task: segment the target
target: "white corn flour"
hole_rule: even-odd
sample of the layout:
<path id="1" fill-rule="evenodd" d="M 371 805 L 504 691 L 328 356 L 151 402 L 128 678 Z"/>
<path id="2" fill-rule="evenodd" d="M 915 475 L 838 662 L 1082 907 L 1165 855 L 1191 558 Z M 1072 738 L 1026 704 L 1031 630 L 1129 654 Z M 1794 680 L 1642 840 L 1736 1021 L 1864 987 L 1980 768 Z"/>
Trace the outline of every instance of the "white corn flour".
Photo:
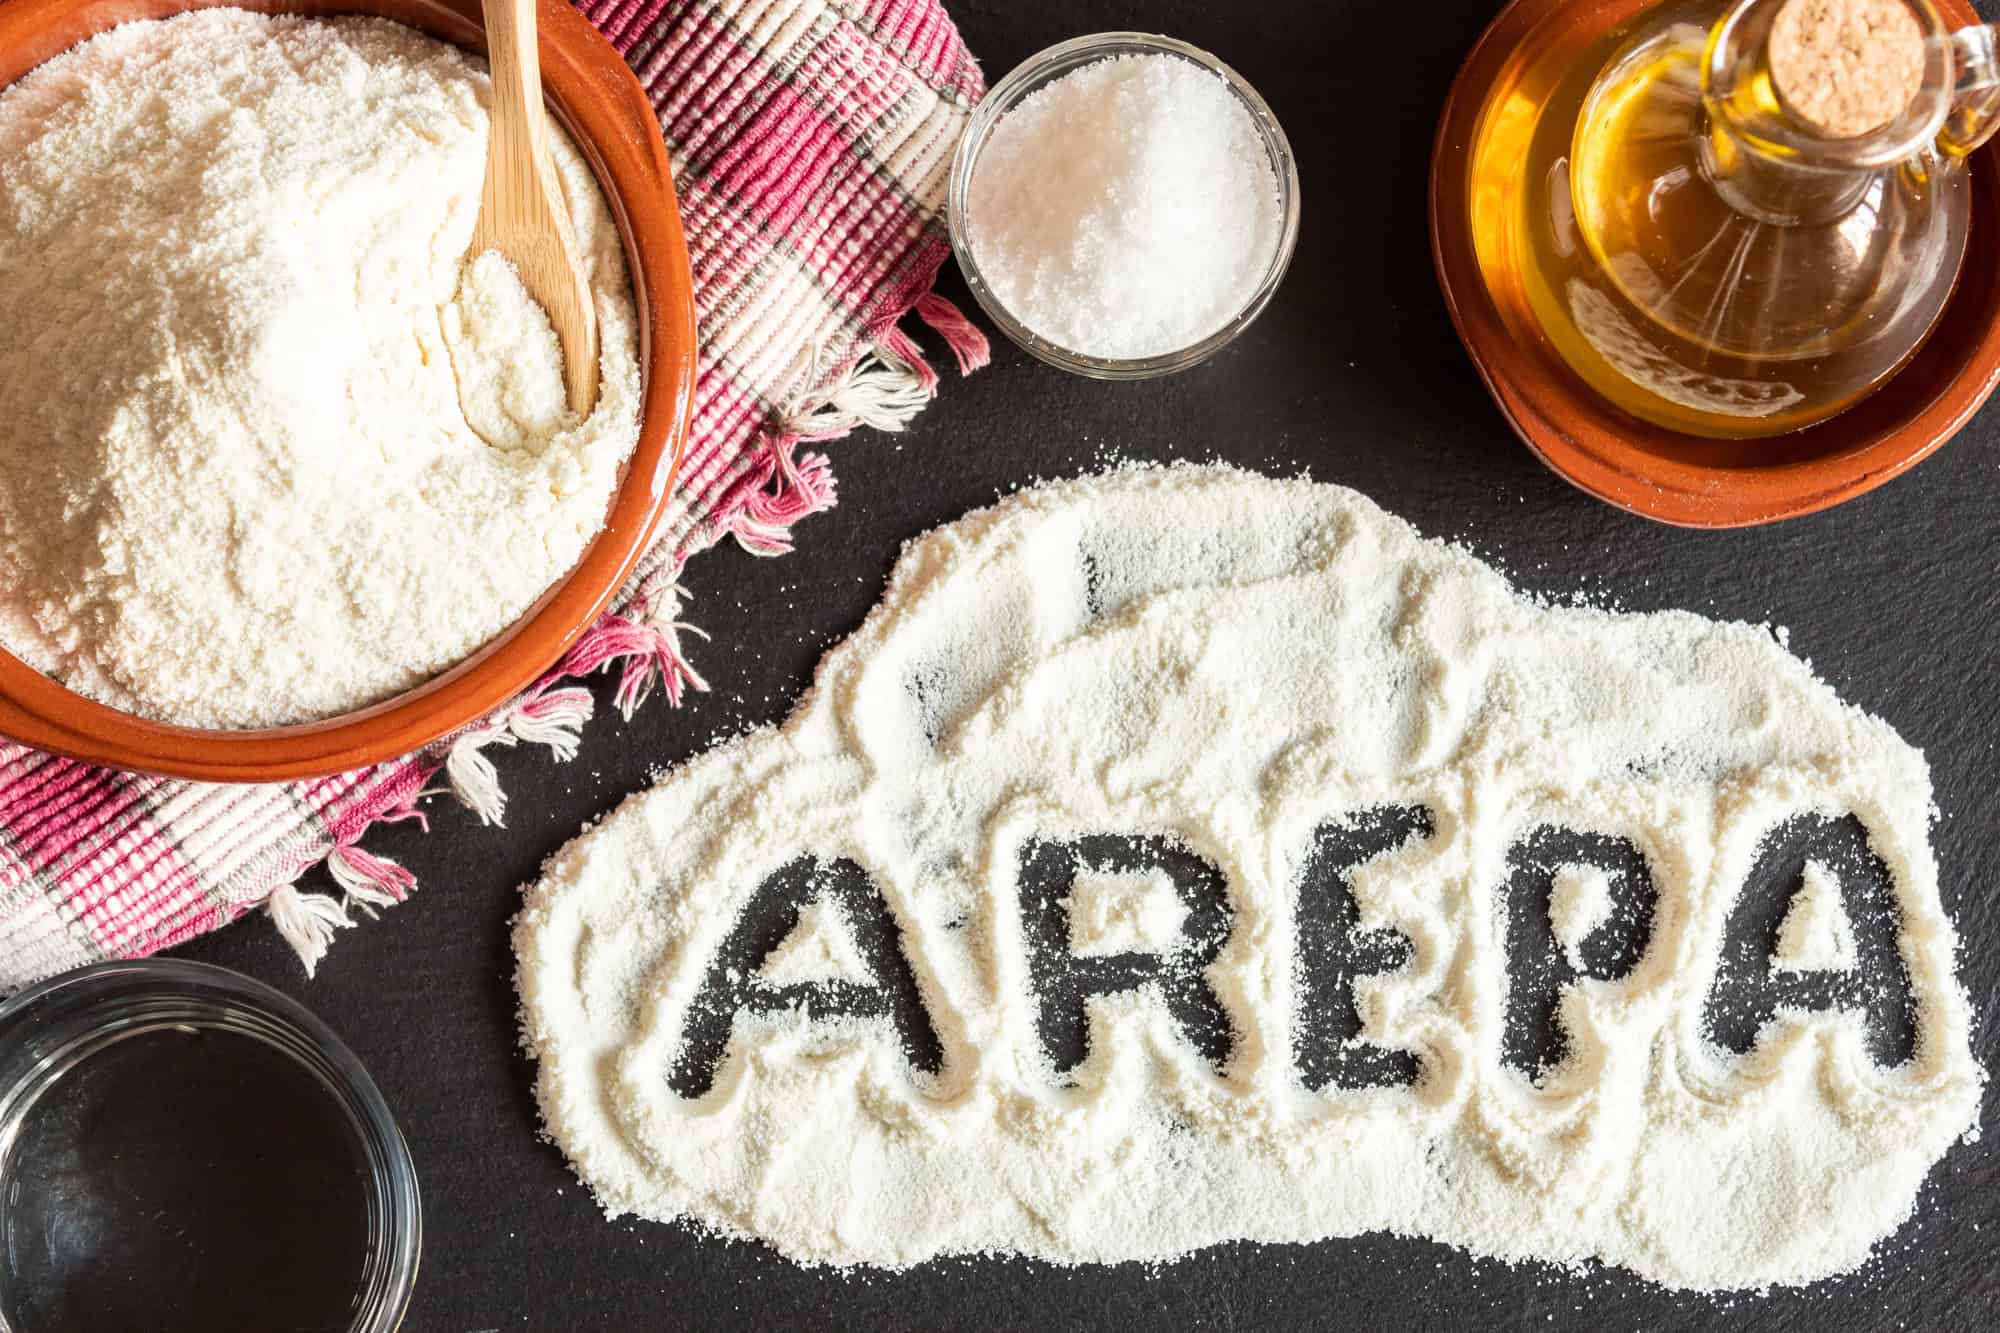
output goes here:
<path id="1" fill-rule="evenodd" d="M 492 639 L 573 565 L 597 529 L 638 430 L 636 316 L 618 237 L 596 184 L 566 138 L 554 143 L 602 326 L 602 399 L 587 421 L 567 412 L 554 332 L 504 259 L 464 262 L 483 184 L 489 86 L 482 62 L 404 27 L 369 19 L 305 20 L 217 9 L 117 28 L 59 56 L 0 94 L 0 644 L 64 684 L 119 707 L 176 723 L 232 728 L 303 722 L 364 705 L 424 681 Z"/>
<path id="2" fill-rule="evenodd" d="M 515 925 L 519 994 L 545 1125 L 607 1209 L 761 1238 L 800 1262 L 900 1266 L 958 1252 L 1021 1252 L 1064 1263 L 1162 1259 L 1232 1238 L 1292 1243 L 1379 1230 L 1434 1238 L 1508 1260 L 1603 1261 L 1694 1290 L 1804 1283 L 1857 1265 L 1909 1214 L 1927 1172 L 1976 1123 L 1982 1085 L 1928 837 L 1931 789 L 1924 759 L 1886 724 L 1844 703 L 1763 629 L 1680 613 L 1626 614 L 1531 603 L 1470 555 L 1430 540 L 1349 490 L 1208 468 L 1123 471 L 1027 491 L 912 542 L 867 623 L 826 657 L 794 715 L 673 770 L 551 858 Z M 1220 876 L 1219 930 L 1140 907 L 1127 945 L 1193 961 L 1088 1000 L 1088 1055 L 1061 1072 L 1040 1030 L 1051 937 L 1022 873 L 1038 845 L 1105 834 L 1166 841 Z M 718 965 L 772 877 L 802 856 L 866 872 L 844 903 L 885 903 L 940 1054 L 926 1070 L 887 1009 L 759 1004 Z M 1843 1003 L 1817 1003 L 1770 965 L 1779 914 L 1752 933 L 1748 964 L 1726 942 L 1774 831 L 1801 820 L 1858 821 L 1880 866 L 1875 899 L 1847 883 L 1848 929 L 1877 971 L 1823 974 Z M 1296 1053 L 1325 1015 L 1297 998 L 1333 952 L 1392 932 L 1408 940 L 1402 959 L 1343 979 L 1360 1021 L 1334 1053 L 1385 1047 L 1415 1056 L 1414 1080 L 1307 1083 Z M 1353 928 L 1301 947 L 1315 831 L 1356 825 L 1357 812 L 1416 805 L 1430 821 L 1352 871 Z M 1545 825 L 1636 847 L 1658 894 L 1641 954 L 1608 964 L 1630 877 L 1565 861 L 1542 869 L 1540 919 L 1509 854 Z M 1534 1077 L 1506 1059 L 1513 926 L 1539 919 L 1568 1053 Z M 686 1096 L 669 1079 L 716 994 L 734 1023 L 707 1090 Z M 1727 1049 L 1710 1023 L 1717 989 L 1780 997 L 1747 1048 Z M 1224 1010 L 1234 1037 L 1219 1061 L 1190 1041 L 1177 1007 L 1196 983 Z M 1877 1059 L 1865 997 L 1906 995 L 1913 1038 L 1901 1058 Z M 1088 899 L 1158 889 L 1079 853 L 1072 876 Z M 1812 847 L 1811 884 L 1782 886 L 1815 901 L 1853 867 Z M 1146 963 L 1086 957 L 1073 932 L 1055 945 L 1073 971 Z M 885 996 L 894 972 L 879 953 L 862 959 Z M 1830 961 L 1801 948 L 1784 968 Z"/>
<path id="3" fill-rule="evenodd" d="M 869 979 L 867 967 L 857 952 L 850 930 L 837 908 L 821 897 L 802 908 L 797 925 L 766 957 L 758 973 L 759 983 L 772 987 L 830 981 L 856 981 L 865 984 Z"/>

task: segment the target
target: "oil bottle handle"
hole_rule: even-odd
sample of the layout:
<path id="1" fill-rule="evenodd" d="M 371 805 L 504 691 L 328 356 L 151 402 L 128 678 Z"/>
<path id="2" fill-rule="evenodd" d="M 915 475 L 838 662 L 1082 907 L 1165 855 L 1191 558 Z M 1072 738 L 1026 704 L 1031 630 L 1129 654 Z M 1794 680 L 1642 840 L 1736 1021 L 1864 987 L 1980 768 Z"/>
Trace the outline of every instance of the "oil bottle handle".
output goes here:
<path id="1" fill-rule="evenodd" d="M 1962 158 L 1981 146 L 2000 129 L 2000 25 L 1972 25 L 1947 36 L 1952 66 L 1951 106 L 1937 139 L 1939 150 L 1954 158 Z"/>

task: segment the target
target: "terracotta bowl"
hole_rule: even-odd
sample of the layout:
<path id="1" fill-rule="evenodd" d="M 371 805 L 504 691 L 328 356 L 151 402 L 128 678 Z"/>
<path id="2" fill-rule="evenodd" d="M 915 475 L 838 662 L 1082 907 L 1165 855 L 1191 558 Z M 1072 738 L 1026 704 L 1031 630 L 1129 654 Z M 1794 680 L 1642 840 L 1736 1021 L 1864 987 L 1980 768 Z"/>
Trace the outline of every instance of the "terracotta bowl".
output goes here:
<path id="1" fill-rule="evenodd" d="M 536 680 L 598 616 L 645 549 L 665 506 L 685 444 L 695 373 L 694 317 L 688 260 L 661 128 L 640 84 L 608 41 L 563 0 L 539 0 L 544 85 L 557 118 L 582 150 L 606 195 L 623 239 L 639 314 L 643 387 L 641 435 L 608 508 L 606 523 L 572 570 L 509 628 L 477 654 L 424 685 L 371 707 L 311 724 L 261 730 L 221 731 L 177 727 L 143 719 L 87 700 L 0 651 L 0 735 L 53 752 L 121 768 L 214 781 L 262 782 L 323 776 L 407 754 L 486 714 Z M 0 6 L 0 86 L 77 43 L 116 24 L 210 7 L 213 0 L 8 0 Z M 368 14 L 386 17 L 483 55 L 479 0 L 230 0 L 241 9 L 307 15 Z"/>
<path id="2" fill-rule="evenodd" d="M 1722 441 L 1682 434 L 1628 416 L 1591 391 L 1543 339 L 1522 337 L 1503 320 L 1476 260 L 1469 225 L 1469 161 L 1483 105 L 1517 51 L 1595 38 L 1647 7 L 1647 0 L 1513 0 L 1484 34 L 1455 80 L 1440 123 L 1430 173 L 1430 216 L 1433 253 L 1448 308 L 1472 359 L 1511 426 L 1546 465 L 1586 492 L 1636 514 L 1682 526 L 1719 528 L 1765 523 L 1827 508 L 1877 487 L 1922 460 L 1960 429 L 2000 381 L 2000 171 L 1990 149 L 1974 158 L 1972 226 L 1965 263 L 1939 323 L 1915 357 L 1881 388 L 1844 413 L 1793 434 L 1750 441 Z M 1952 27 L 1980 22 L 1965 0 L 1933 0 Z"/>

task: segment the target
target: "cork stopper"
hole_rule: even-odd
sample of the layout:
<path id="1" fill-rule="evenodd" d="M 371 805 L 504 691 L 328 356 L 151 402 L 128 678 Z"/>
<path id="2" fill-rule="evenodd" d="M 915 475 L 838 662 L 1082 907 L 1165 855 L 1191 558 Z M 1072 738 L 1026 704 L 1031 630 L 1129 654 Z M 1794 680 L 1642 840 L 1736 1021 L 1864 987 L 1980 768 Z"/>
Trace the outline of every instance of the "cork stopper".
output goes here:
<path id="1" fill-rule="evenodd" d="M 1904 0 L 1788 0 L 1776 15 L 1768 39 L 1768 62 L 1779 97 L 1790 114 L 1816 132 L 1831 138 L 1854 138 L 1881 128 L 1898 117 L 1921 88 L 1925 61 L 1923 32 Z"/>

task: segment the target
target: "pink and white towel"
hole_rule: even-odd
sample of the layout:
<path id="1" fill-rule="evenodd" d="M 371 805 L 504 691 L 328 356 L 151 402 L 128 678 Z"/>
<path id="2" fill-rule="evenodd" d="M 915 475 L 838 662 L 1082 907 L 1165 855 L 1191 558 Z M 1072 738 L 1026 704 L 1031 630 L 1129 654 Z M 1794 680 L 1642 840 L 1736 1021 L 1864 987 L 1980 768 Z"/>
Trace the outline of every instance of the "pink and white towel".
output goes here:
<path id="1" fill-rule="evenodd" d="M 657 108 L 670 147 L 690 250 L 701 344 L 693 423 L 681 479 L 654 545 L 608 615 L 534 688 L 495 715 L 419 755 L 325 780 L 280 786 L 218 786 L 122 774 L 0 742 L 0 991 L 99 959 L 144 956 L 220 926 L 262 904 L 311 970 L 354 909 L 400 902 L 416 885 L 409 871 L 358 846 L 375 821 L 413 817 L 435 777 L 490 823 L 502 822 L 505 802 L 486 747 L 538 743 L 563 759 L 573 754 L 593 700 L 573 679 L 606 668 L 620 672 L 615 699 L 627 716 L 655 689 L 674 702 L 704 684 L 681 651 L 677 575 L 688 557 L 729 536 L 760 555 L 788 551 L 794 522 L 835 503 L 828 459 L 807 447 L 862 426 L 897 430 L 935 393 L 937 377 L 898 322 L 913 311 L 942 335 L 964 372 L 985 362 L 984 338 L 930 287 L 949 249 L 940 215 L 957 135 L 984 88 L 980 73 L 937 0 L 574 0 L 630 62 Z M 324 859 L 343 896 L 298 892 L 292 881 Z"/>

